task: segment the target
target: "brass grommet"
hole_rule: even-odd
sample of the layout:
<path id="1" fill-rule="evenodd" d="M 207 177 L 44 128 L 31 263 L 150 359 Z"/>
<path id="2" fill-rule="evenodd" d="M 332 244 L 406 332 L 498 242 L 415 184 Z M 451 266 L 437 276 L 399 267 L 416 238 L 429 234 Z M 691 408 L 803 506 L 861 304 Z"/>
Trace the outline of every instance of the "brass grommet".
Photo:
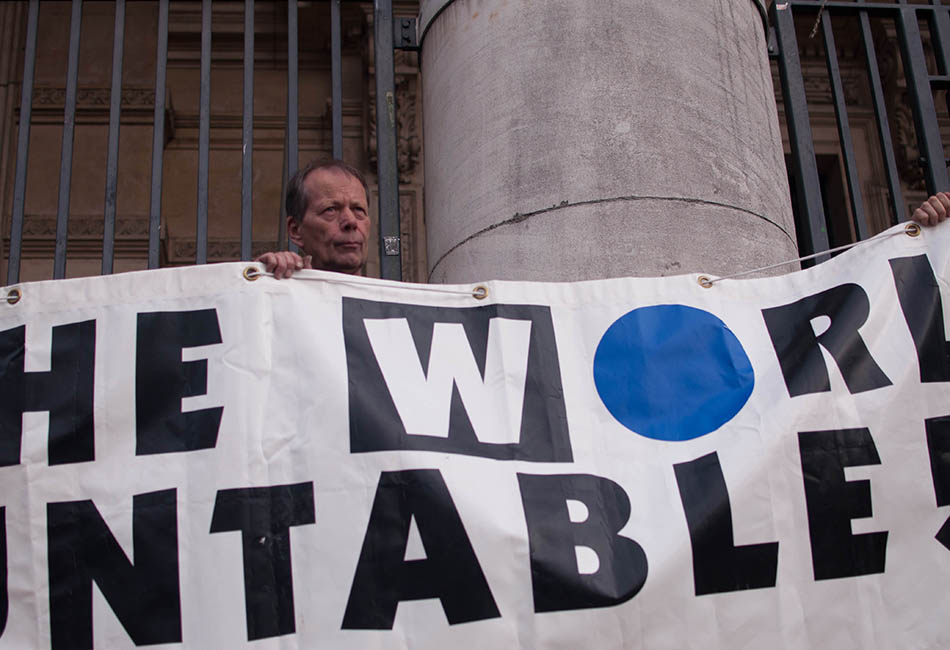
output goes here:
<path id="1" fill-rule="evenodd" d="M 915 222 L 910 222 L 906 224 L 904 229 L 906 234 L 912 237 L 916 237 L 920 235 L 921 231 L 920 225 Z"/>
<path id="2" fill-rule="evenodd" d="M 702 275 L 697 278 L 697 283 L 704 288 L 711 288 L 713 285 L 713 280 L 706 275 Z"/>
<path id="3" fill-rule="evenodd" d="M 472 291 L 472 297 L 478 300 L 482 300 L 488 297 L 488 289 L 483 285 L 479 285 L 474 287 Z"/>
<path id="4" fill-rule="evenodd" d="M 16 288 L 12 288 L 8 293 L 7 298 L 7 302 L 11 305 L 17 304 L 21 298 L 22 294 L 20 290 Z"/>
<path id="5" fill-rule="evenodd" d="M 260 270 L 256 267 L 252 266 L 247 266 L 243 272 L 243 276 L 246 280 L 250 281 L 254 281 L 263 275 Z"/>

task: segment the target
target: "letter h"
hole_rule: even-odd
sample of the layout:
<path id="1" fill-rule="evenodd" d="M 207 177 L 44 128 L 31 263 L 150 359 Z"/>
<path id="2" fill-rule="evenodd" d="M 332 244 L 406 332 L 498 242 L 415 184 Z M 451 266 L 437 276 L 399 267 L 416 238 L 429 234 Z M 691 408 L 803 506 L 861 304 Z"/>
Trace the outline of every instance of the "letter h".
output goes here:
<path id="1" fill-rule="evenodd" d="M 48 460 L 50 465 L 84 462 L 94 460 L 93 392 L 96 330 L 95 319 L 52 327 L 51 363 L 49 371 L 28 372 L 24 370 L 25 347 L 25 325 L 0 332 L 0 467 L 20 464 L 22 443 L 22 417 L 24 412 L 49 411 Z"/>

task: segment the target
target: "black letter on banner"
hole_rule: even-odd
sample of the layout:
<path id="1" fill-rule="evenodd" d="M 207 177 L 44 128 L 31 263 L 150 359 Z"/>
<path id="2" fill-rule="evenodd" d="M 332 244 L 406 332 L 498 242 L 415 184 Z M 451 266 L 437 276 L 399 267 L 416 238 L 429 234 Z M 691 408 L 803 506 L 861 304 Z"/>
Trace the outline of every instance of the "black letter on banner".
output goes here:
<path id="1" fill-rule="evenodd" d="M 181 360 L 181 349 L 222 343 L 216 309 L 194 311 L 138 313 L 136 364 L 136 455 L 156 454 L 214 448 L 224 407 L 217 407 L 182 413 L 181 398 L 205 395 L 207 390 L 207 359 L 201 359 L 185 362 Z"/>
<path id="2" fill-rule="evenodd" d="M 182 641 L 179 578 L 176 491 L 172 489 L 133 496 L 133 552 L 136 562 L 131 564 L 91 500 L 47 504 L 51 640 L 53 650 L 93 648 L 92 582 L 96 583 L 120 622 L 136 645 L 175 643 Z"/>
<path id="3" fill-rule="evenodd" d="M 8 570 L 5 515 L 5 507 L 0 507 L 0 638 L 5 629 L 8 613 L 9 598 L 8 593 Z"/>
<path id="4" fill-rule="evenodd" d="M 804 432 L 798 434 L 815 580 L 833 579 L 884 572 L 887 535 L 886 531 L 855 535 L 851 533 L 851 519 L 871 517 L 872 509 L 869 480 L 846 481 L 844 467 L 880 464 L 880 459 L 868 428 Z"/>
<path id="5" fill-rule="evenodd" d="M 381 473 L 358 564 L 342 624 L 343 629 L 392 629 L 399 601 L 439 598 L 449 624 L 454 624 L 499 617 L 499 612 L 453 501 L 439 471 L 434 468 Z M 405 560 L 411 522 L 414 517 L 427 559 Z"/>
<path id="6" fill-rule="evenodd" d="M 546 306 L 501 304 L 461 308 L 436 307 L 369 301 L 343 297 L 342 318 L 349 384 L 350 450 L 354 453 L 396 450 L 420 450 L 469 455 L 504 460 L 521 460 L 537 462 L 569 462 L 573 460 L 563 394 L 557 347 L 550 308 Z M 387 346 L 406 345 L 417 359 L 428 382 L 431 378 L 430 369 L 439 349 L 432 350 L 436 328 L 440 326 L 462 326 L 468 349 L 456 352 L 472 356 L 484 382 L 489 357 L 499 350 L 490 351 L 488 345 L 492 321 L 519 321 L 529 325 L 523 401 L 517 442 L 487 442 L 479 439 L 469 411 L 502 408 L 498 401 L 479 399 L 477 395 L 463 394 L 453 377 L 442 378 L 452 382 L 447 404 L 432 404 L 448 411 L 447 431 L 440 432 L 408 430 L 387 381 L 402 381 L 392 377 L 387 380 L 366 326 L 371 321 L 405 321 L 411 341 L 386 341 Z"/>
<path id="7" fill-rule="evenodd" d="M 791 397 L 830 390 L 829 376 L 819 345 L 825 348 L 835 360 L 851 393 L 858 393 L 891 385 L 890 381 L 871 356 L 858 331 L 869 315 L 870 305 L 866 294 L 860 286 L 846 283 L 787 305 L 762 310 L 763 315 Z M 825 315 L 832 320 L 826 332 L 816 336 L 810 320 Z"/>
<path id="8" fill-rule="evenodd" d="M 950 416 L 936 418 L 925 420 L 927 444 L 930 457 L 932 476 L 937 507 L 950 505 Z M 950 550 L 950 518 L 948 518 L 935 537 L 943 546 Z"/>
<path id="9" fill-rule="evenodd" d="M 531 475 L 518 473 L 529 538 L 534 604 L 536 613 L 620 605 L 636 595 L 645 583 L 648 567 L 646 556 L 641 546 L 635 541 L 617 534 L 627 522 L 631 511 L 629 499 L 620 486 L 608 479 L 591 475 Z M 599 557 L 599 569 L 593 574 L 579 574 L 575 549 L 579 545 L 593 550 Z M 585 521 L 576 523 L 570 521 L 567 500 L 581 501 L 590 513 Z"/>
<path id="10" fill-rule="evenodd" d="M 916 347 L 921 382 L 950 382 L 950 342 L 946 341 L 941 297 L 938 284 L 926 254 L 913 257 L 896 258 L 890 261 L 901 308 Z"/>
<path id="11" fill-rule="evenodd" d="M 717 454 L 714 452 L 695 460 L 673 465 L 687 521 L 692 549 L 695 593 L 701 595 L 775 586 L 778 555 L 778 542 L 735 546 L 731 510 L 727 488 Z"/>
<path id="12" fill-rule="evenodd" d="M 210 532 L 214 533 L 240 530 L 242 534 L 247 634 L 249 641 L 295 633 L 295 619 L 291 559 L 290 527 L 314 524 L 315 516 L 312 482 L 288 485 L 221 490 L 217 494 Z"/>
<path id="13" fill-rule="evenodd" d="M 49 411 L 48 457 L 50 465 L 84 462 L 94 460 L 93 394 L 96 328 L 93 320 L 53 327 L 50 361 L 51 370 L 47 372 L 24 372 L 25 326 L 20 326 L 0 333 L 0 442 L 0 466 L 19 465 L 22 437 L 22 416 L 24 412 Z"/>

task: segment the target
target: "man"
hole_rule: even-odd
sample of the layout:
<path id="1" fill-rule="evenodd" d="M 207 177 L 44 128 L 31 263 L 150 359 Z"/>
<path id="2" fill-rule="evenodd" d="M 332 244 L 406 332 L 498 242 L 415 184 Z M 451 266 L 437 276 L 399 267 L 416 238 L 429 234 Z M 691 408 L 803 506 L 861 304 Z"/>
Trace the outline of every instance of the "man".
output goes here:
<path id="1" fill-rule="evenodd" d="M 288 184 L 286 199 L 287 225 L 290 240 L 300 248 L 304 256 L 288 251 L 267 252 L 257 258 L 276 279 L 288 278 L 299 269 L 315 269 L 355 274 L 362 270 L 367 258 L 370 226 L 366 184 L 361 172 L 338 159 L 325 162 L 312 161 L 296 172 Z"/>

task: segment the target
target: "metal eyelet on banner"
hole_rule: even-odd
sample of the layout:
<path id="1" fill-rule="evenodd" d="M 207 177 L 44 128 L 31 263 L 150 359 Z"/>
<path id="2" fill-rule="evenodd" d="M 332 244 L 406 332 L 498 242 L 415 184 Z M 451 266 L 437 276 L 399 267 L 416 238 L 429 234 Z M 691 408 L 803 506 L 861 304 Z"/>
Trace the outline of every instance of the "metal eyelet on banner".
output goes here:
<path id="1" fill-rule="evenodd" d="M 472 297 L 478 300 L 482 300 L 488 297 L 488 289 L 483 285 L 479 285 L 474 287 L 472 291 Z"/>
<path id="2" fill-rule="evenodd" d="M 250 281 L 254 281 L 261 277 L 262 273 L 257 268 L 252 266 L 247 266 L 243 272 L 243 276 L 246 280 Z"/>
<path id="3" fill-rule="evenodd" d="M 697 282 L 704 288 L 710 288 L 714 285 L 712 279 L 705 275 L 702 275 L 697 278 Z"/>
<path id="4" fill-rule="evenodd" d="M 21 298 L 22 294 L 20 290 L 16 288 L 9 290 L 7 297 L 7 302 L 11 305 L 17 304 Z"/>
<path id="5" fill-rule="evenodd" d="M 920 235 L 921 231 L 920 225 L 914 222 L 910 222 L 906 224 L 904 229 L 906 234 L 912 237 L 916 237 Z"/>

